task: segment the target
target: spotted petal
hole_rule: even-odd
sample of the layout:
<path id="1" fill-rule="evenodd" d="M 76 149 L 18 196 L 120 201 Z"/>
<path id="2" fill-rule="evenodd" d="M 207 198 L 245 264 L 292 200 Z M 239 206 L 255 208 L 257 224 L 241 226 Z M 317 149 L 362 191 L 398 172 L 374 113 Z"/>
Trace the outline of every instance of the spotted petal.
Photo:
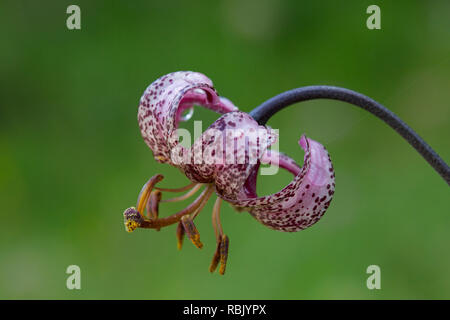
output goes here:
<path id="1" fill-rule="evenodd" d="M 147 144 L 153 152 L 155 159 L 160 162 L 167 162 L 172 164 L 171 157 L 171 150 L 178 145 L 178 138 L 176 131 L 182 112 L 196 104 L 200 105 L 219 113 L 225 113 L 238 110 L 229 100 L 218 96 L 214 88 L 211 80 L 201 73 L 193 72 L 175 72 L 164 76 L 153 82 L 145 91 L 140 100 L 138 112 L 138 120 L 142 136 Z"/>
<path id="2" fill-rule="evenodd" d="M 263 156 L 269 146 L 275 142 L 277 137 L 275 133 L 269 128 L 260 125 L 250 116 L 246 113 L 238 111 L 227 113 L 222 116 L 211 125 L 194 144 L 188 162 L 179 166 L 191 180 L 204 183 L 209 182 L 215 182 L 216 192 L 220 194 L 227 194 L 230 199 L 235 199 L 242 188 L 248 177 Z"/>
<path id="3" fill-rule="evenodd" d="M 333 167 L 327 151 L 320 143 L 302 136 L 299 143 L 305 152 L 303 168 L 301 168 L 289 157 L 272 151 L 270 156 L 266 154 L 261 161 L 268 163 L 273 163 L 275 158 L 279 156 L 279 166 L 289 171 L 295 175 L 294 180 L 279 192 L 268 196 L 256 197 L 256 171 L 252 172 L 236 200 L 229 199 L 227 195 L 221 195 L 235 206 L 248 211 L 260 222 L 273 229 L 288 232 L 292 232 L 304 229 L 316 223 L 323 215 L 329 206 L 334 193 L 335 179 Z"/>

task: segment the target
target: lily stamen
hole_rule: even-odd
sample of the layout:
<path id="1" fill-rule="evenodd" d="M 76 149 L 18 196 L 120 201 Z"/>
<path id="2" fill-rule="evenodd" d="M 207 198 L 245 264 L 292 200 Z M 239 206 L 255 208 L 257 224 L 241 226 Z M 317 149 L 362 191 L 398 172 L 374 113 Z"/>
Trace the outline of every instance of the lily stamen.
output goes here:
<path id="1" fill-rule="evenodd" d="M 212 274 L 216 269 L 220 260 L 220 247 L 221 243 L 219 240 L 217 243 L 215 252 L 209 268 L 209 270 Z"/>
<path id="2" fill-rule="evenodd" d="M 216 237 L 218 243 L 219 241 L 220 243 L 221 236 L 223 235 L 223 231 L 220 220 L 220 211 L 221 207 L 222 199 L 218 197 L 214 205 L 213 209 L 212 218 L 212 222 Z"/>
<path id="3" fill-rule="evenodd" d="M 227 261 L 229 244 L 229 240 L 228 236 L 224 235 L 223 235 L 221 239 L 220 250 L 220 263 L 219 274 L 223 275 L 225 274 L 226 266 Z"/>
<path id="4" fill-rule="evenodd" d="M 138 212 L 142 215 L 149 199 L 151 193 L 155 184 L 161 181 L 164 177 L 163 175 L 159 174 L 157 174 L 149 179 L 147 183 L 143 186 L 139 195 L 136 207 Z"/>
<path id="5" fill-rule="evenodd" d="M 183 187 L 171 189 L 169 188 L 165 188 L 155 187 L 155 189 L 164 192 L 172 192 L 174 193 L 186 191 L 194 187 L 197 183 L 193 182 Z"/>
<path id="6" fill-rule="evenodd" d="M 198 214 L 202 211 L 212 193 L 212 191 L 210 195 L 208 198 L 205 198 L 198 208 L 194 211 L 191 215 L 192 220 L 194 220 Z M 207 186 L 210 187 L 213 192 L 214 189 L 215 188 L 211 185 Z"/>
<path id="7" fill-rule="evenodd" d="M 201 249 L 203 246 L 202 242 L 200 240 L 200 235 L 194 223 L 192 218 L 189 216 L 183 216 L 181 219 L 180 223 L 181 223 L 183 227 L 185 232 L 189 238 L 196 247 Z"/>
<path id="8" fill-rule="evenodd" d="M 214 185 L 208 185 L 198 197 L 188 206 L 182 210 L 170 216 L 162 218 L 159 218 L 155 220 L 144 220 L 140 225 L 141 228 L 150 228 L 152 229 L 164 227 L 175 223 L 179 222 L 183 216 L 194 213 L 199 209 L 201 210 L 204 206 L 210 197 L 214 190 Z"/>
<path id="9" fill-rule="evenodd" d="M 228 236 L 224 235 L 220 219 L 220 212 L 222 200 L 221 198 L 217 198 L 213 210 L 212 217 L 212 221 L 216 237 L 217 243 L 216 250 L 212 259 L 209 270 L 211 273 L 215 271 L 220 261 L 220 264 L 219 272 L 222 276 L 225 273 L 228 254 L 229 240 Z"/>
<path id="10" fill-rule="evenodd" d="M 166 199 L 161 200 L 160 202 L 177 202 L 185 200 L 189 198 L 197 192 L 204 184 L 202 184 L 198 183 L 200 184 L 195 184 L 193 188 L 183 195 L 177 197 Z"/>
<path id="11" fill-rule="evenodd" d="M 150 193 L 146 207 L 147 217 L 149 219 L 157 219 L 159 215 L 159 203 L 163 201 L 161 201 L 162 194 L 159 190 L 155 190 Z"/>
<path id="12" fill-rule="evenodd" d="M 181 250 L 184 238 L 185 232 L 185 230 L 182 223 L 181 224 L 181 220 L 178 224 L 176 232 L 177 240 L 177 249 L 180 250 Z"/>

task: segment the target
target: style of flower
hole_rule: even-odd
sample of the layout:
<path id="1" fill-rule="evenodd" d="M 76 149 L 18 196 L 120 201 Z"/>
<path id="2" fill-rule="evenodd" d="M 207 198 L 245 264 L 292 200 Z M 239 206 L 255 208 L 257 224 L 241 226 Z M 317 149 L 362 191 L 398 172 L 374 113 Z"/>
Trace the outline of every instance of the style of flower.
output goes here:
<path id="1" fill-rule="evenodd" d="M 158 174 L 149 179 L 139 194 L 136 207 L 126 208 L 124 215 L 126 230 L 131 232 L 138 228 L 158 229 L 177 223 L 178 248 L 181 249 L 185 234 L 198 249 L 203 247 L 199 233 L 194 224 L 195 219 L 213 193 L 217 195 L 212 214 L 212 219 L 217 245 L 209 270 L 213 273 L 220 264 L 219 273 L 224 275 L 228 256 L 229 238 L 224 234 L 220 220 L 220 212 L 222 201 L 226 201 L 239 211 L 247 211 L 257 220 L 271 229 L 287 232 L 293 232 L 305 229 L 318 221 L 329 207 L 335 188 L 335 177 L 333 167 L 327 151 L 321 144 L 304 136 L 299 139 L 300 146 L 305 152 L 302 168 L 292 158 L 268 148 L 277 140 L 277 134 L 270 128 L 260 124 L 250 115 L 241 111 L 227 99 L 219 96 L 214 88 L 211 80 L 201 73 L 191 72 L 175 72 L 164 76 L 153 82 L 145 91 L 140 100 L 138 112 L 138 122 L 143 139 L 152 151 L 156 161 L 178 167 L 192 183 L 182 188 L 163 188 L 156 185 L 164 179 L 162 175 Z M 183 113 L 191 109 L 195 104 L 212 110 L 222 115 L 188 148 L 181 146 L 177 133 L 178 123 L 183 120 Z M 275 194 L 259 197 L 256 192 L 256 182 L 260 163 L 276 165 L 292 174 L 294 179 L 285 187 Z M 195 200 L 182 210 L 167 217 L 159 217 L 159 204 L 165 202 L 174 202 L 188 199 L 203 188 L 202 192 Z M 166 199 L 162 197 L 163 193 L 186 192 L 183 196 Z"/>

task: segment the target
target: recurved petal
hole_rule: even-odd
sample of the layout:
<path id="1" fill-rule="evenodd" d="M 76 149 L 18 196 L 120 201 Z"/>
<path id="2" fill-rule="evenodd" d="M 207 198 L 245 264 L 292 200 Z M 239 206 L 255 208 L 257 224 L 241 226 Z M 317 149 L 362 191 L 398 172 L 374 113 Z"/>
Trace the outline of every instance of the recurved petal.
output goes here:
<path id="1" fill-rule="evenodd" d="M 248 211 L 258 220 L 265 225 L 273 229 L 288 232 L 298 231 L 306 228 L 317 222 L 328 208 L 333 197 L 335 185 L 335 177 L 333 167 L 327 151 L 320 143 L 302 136 L 299 143 L 305 152 L 303 168 L 301 168 L 290 158 L 272 151 L 271 156 L 265 156 L 261 159 L 265 162 L 274 163 L 277 156 L 279 166 L 289 171 L 295 175 L 294 180 L 279 192 L 268 196 L 252 198 L 252 192 L 244 192 L 244 190 L 254 190 L 256 186 L 246 186 L 241 191 L 237 200 L 225 199 L 235 206 Z M 256 184 L 256 177 L 251 175 L 250 184 Z"/>
<path id="2" fill-rule="evenodd" d="M 225 113 L 238 110 L 230 101 L 218 96 L 214 88 L 211 80 L 201 73 L 185 71 L 181 71 L 168 74 L 156 80 L 146 89 L 140 100 L 138 112 L 138 120 L 142 136 L 147 144 L 153 152 L 155 159 L 161 162 L 167 162 L 172 163 L 170 150 L 178 144 L 178 138 L 176 131 L 182 112 L 196 104 L 200 105 L 220 113 Z"/>
<path id="3" fill-rule="evenodd" d="M 260 125 L 250 116 L 246 113 L 237 111 L 228 113 L 222 116 L 211 125 L 193 145 L 190 161 L 184 165 L 180 167 L 191 180 L 204 183 L 209 182 L 214 182 L 216 187 L 216 192 L 227 198 L 235 199 L 248 177 L 250 173 L 257 164 L 265 152 L 268 147 L 276 141 L 276 134 L 270 129 Z"/>
<path id="4" fill-rule="evenodd" d="M 226 115 L 222 121 L 230 130 L 226 133 L 225 150 L 225 164 L 217 166 L 216 170 L 215 185 L 217 193 L 231 199 L 236 199 L 239 193 L 253 169 L 255 168 L 266 151 L 277 140 L 277 134 L 269 128 L 259 125 L 251 116 L 246 113 L 240 112 L 234 112 Z M 222 126 L 219 122 L 217 126 Z"/>

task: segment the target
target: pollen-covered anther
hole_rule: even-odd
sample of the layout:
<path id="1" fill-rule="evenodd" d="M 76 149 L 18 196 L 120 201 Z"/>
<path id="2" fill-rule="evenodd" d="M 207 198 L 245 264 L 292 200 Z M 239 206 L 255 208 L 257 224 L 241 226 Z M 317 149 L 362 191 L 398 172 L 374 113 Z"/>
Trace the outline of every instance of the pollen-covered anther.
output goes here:
<path id="1" fill-rule="evenodd" d="M 226 274 L 225 273 L 227 260 L 228 256 L 229 240 L 228 236 L 227 235 L 223 235 L 221 240 L 220 251 L 220 264 L 219 273 L 222 275 Z"/>
<path id="2" fill-rule="evenodd" d="M 209 268 L 209 270 L 212 274 L 215 271 L 220 261 L 220 249 L 221 241 L 218 241 L 217 244 L 215 252 Z"/>
<path id="3" fill-rule="evenodd" d="M 228 255 L 229 243 L 229 239 L 227 235 L 222 235 L 218 241 L 214 255 L 210 265 L 209 270 L 212 273 L 216 270 L 220 263 L 219 271 L 219 274 L 223 275 L 225 274 Z"/>
<path id="4" fill-rule="evenodd" d="M 159 215 L 159 204 L 161 200 L 162 195 L 161 191 L 157 190 L 153 190 L 150 194 L 146 208 L 147 218 L 150 219 L 157 219 Z"/>
<path id="5" fill-rule="evenodd" d="M 211 273 L 215 271 L 220 262 L 219 274 L 224 275 L 226 268 L 227 259 L 228 255 L 229 239 L 223 232 L 223 230 L 220 219 L 220 213 L 221 209 L 222 199 L 218 197 L 215 203 L 213 208 L 212 219 L 212 223 L 215 231 L 217 244 L 215 253 L 211 262 L 209 270 Z"/>
<path id="6" fill-rule="evenodd" d="M 181 250 L 182 248 L 184 238 L 185 234 L 185 231 L 182 222 L 180 221 L 177 226 L 176 232 L 177 242 L 177 246 L 178 250 Z"/>
<path id="7" fill-rule="evenodd" d="M 145 208 L 151 200 L 150 197 L 151 196 L 154 185 L 163 180 L 164 176 L 160 174 L 157 174 L 150 178 L 141 190 L 140 194 L 139 194 L 136 207 L 137 207 L 137 211 L 142 214 L 144 212 Z"/>
<path id="8" fill-rule="evenodd" d="M 143 221 L 144 221 L 140 213 L 137 211 L 135 207 L 130 207 L 124 211 L 124 221 L 125 227 L 127 232 L 133 232 L 136 228 L 140 227 Z"/>
<path id="9" fill-rule="evenodd" d="M 181 218 L 181 222 L 185 232 L 191 241 L 196 247 L 201 249 L 203 246 L 202 242 L 200 240 L 200 236 L 198 231 L 191 217 L 187 215 Z"/>

